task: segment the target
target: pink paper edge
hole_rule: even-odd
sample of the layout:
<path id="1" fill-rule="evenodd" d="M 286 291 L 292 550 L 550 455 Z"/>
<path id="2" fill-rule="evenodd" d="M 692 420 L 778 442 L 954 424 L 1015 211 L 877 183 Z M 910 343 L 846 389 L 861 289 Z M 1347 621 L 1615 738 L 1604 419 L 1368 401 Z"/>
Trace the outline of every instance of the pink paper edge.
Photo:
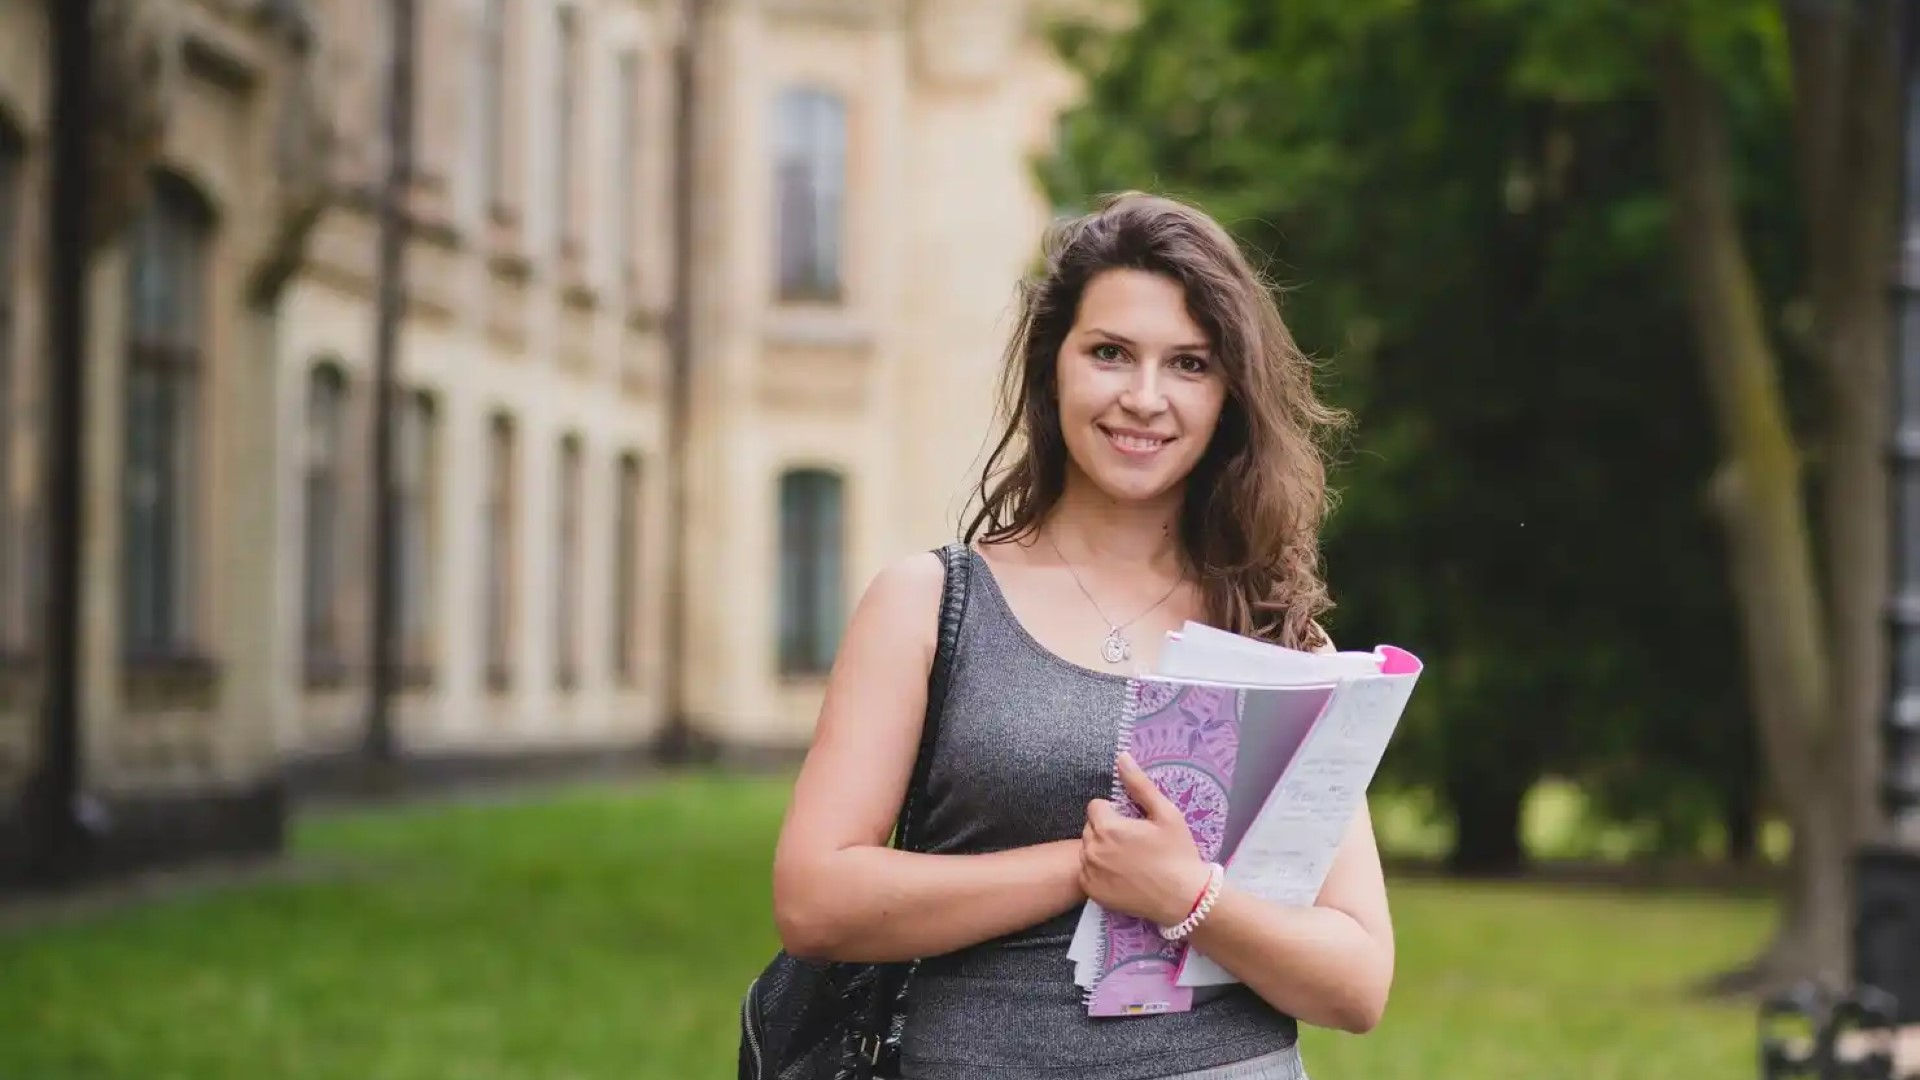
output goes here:
<path id="1" fill-rule="evenodd" d="M 1422 672 L 1423 663 L 1412 653 L 1393 645 L 1380 645 L 1374 651 L 1381 657 L 1382 663 L 1381 674 L 1387 676 L 1413 675 Z"/>

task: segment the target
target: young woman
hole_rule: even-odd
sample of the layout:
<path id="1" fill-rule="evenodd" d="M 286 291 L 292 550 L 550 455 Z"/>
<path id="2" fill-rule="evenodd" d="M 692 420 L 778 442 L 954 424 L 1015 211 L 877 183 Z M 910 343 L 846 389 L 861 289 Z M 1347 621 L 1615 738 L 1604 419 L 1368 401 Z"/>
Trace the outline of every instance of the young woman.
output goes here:
<path id="1" fill-rule="evenodd" d="M 913 981 L 901 1063 L 911 1080 L 1042 1076 L 1054 1080 L 1304 1078 L 1296 1043 L 1297 1022 L 1365 1033 L 1381 1019 L 1393 971 L 1393 939 L 1370 817 L 1357 813 L 1315 906 L 1289 909 L 1226 888 L 1188 939 L 1242 982 L 1198 991 L 1191 1012 L 1119 1019 L 1090 1019 L 1065 952 L 1085 899 L 1171 927 L 1187 918 L 1210 876 L 1182 819 L 1114 745 L 1128 673 L 1150 670 L 1165 632 L 1191 619 L 1300 649 L 1331 647 L 1315 620 L 1330 605 L 1318 569 L 1318 532 L 1327 499 L 1319 439 L 1342 419 L 1314 398 L 1309 362 L 1295 346 L 1263 284 L 1228 234 L 1200 211 L 1172 200 L 1133 194 L 1114 198 L 1051 236 L 1044 276 L 1028 288 L 1004 375 L 1005 429 L 980 481 L 981 507 L 966 532 L 973 582 L 921 817 L 926 854 L 886 847 L 917 749 L 943 577 L 939 557 L 921 553 L 887 568 L 870 584 L 849 625 L 775 856 L 774 902 L 783 945 L 796 955 L 864 962 L 924 958 Z M 1124 818 L 1107 800 L 1116 763 L 1146 819 Z"/>

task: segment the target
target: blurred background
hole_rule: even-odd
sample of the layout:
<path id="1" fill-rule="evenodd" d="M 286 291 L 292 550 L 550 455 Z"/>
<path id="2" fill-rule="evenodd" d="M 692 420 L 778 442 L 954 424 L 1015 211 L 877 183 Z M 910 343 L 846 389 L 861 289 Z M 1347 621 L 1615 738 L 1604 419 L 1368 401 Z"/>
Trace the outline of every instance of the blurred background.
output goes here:
<path id="1" fill-rule="evenodd" d="M 1908 5 L 1896 0 L 1739 0 L 1663 5 L 1575 0 L 0 0 L 0 1079 L 709 1077 L 733 1070 L 740 994 L 777 946 L 767 896 L 772 842 L 846 614 L 877 567 L 951 538 L 983 451 L 1014 292 L 1048 222 L 1125 188 L 1191 198 L 1232 228 L 1266 269 L 1330 399 L 1355 413 L 1325 548 L 1341 645 L 1410 647 L 1428 671 L 1372 792 L 1399 928 L 1399 974 L 1385 1024 L 1364 1038 L 1308 1030 L 1304 1053 L 1319 1078 L 1797 1076 L 1795 1060 L 1891 1051 L 1877 1030 L 1920 1021 L 1920 477 L 1920 320 L 1907 315 L 1920 270 L 1905 133 L 1916 110 Z M 1800 1015 L 1799 1042 L 1769 1042 L 1773 1012 Z M 1914 1051 L 1851 1075 L 1920 1073 Z"/>

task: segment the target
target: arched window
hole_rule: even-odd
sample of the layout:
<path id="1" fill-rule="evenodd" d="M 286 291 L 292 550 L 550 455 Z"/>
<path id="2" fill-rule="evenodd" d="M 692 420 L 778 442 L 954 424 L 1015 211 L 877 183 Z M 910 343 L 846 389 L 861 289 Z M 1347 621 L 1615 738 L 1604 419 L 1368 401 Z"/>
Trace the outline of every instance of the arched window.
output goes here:
<path id="1" fill-rule="evenodd" d="M 838 94 L 814 88 L 793 88 L 780 95 L 775 116 L 775 172 L 778 294 L 782 300 L 838 301 L 842 296 L 842 250 L 846 163 L 846 106 Z"/>
<path id="2" fill-rule="evenodd" d="M 844 562 L 843 480 L 837 473 L 804 468 L 782 474 L 779 493 L 780 535 L 779 660 L 782 674 L 807 675 L 825 673 L 832 664 L 841 633 Z"/>
<path id="3" fill-rule="evenodd" d="M 128 236 L 124 452 L 123 463 L 123 641 L 131 659 L 192 655 L 197 644 L 199 574 L 202 395 L 206 361 L 209 255 L 215 220 L 206 202 L 184 180 L 162 173 L 154 181 L 152 196 Z"/>
<path id="4" fill-rule="evenodd" d="M 313 368 L 308 385 L 303 471 L 303 531 L 304 551 L 303 598 L 305 667 L 309 684 L 337 683 L 345 670 L 342 596 L 344 577 L 344 476 L 347 448 L 348 384 L 343 370 L 332 362 L 322 362 Z"/>

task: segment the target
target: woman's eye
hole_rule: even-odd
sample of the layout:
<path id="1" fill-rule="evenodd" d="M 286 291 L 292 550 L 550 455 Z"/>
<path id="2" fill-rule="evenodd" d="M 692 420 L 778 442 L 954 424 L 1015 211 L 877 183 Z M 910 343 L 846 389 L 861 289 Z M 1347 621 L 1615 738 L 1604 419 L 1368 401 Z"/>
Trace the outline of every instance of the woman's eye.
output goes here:
<path id="1" fill-rule="evenodd" d="M 1124 359 L 1124 354 L 1119 346 L 1109 343 L 1102 343 L 1095 346 L 1092 351 L 1094 358 L 1103 362 L 1117 362 Z"/>
<path id="2" fill-rule="evenodd" d="M 1203 358 L 1191 355 L 1184 355 L 1175 358 L 1173 362 L 1177 368 L 1188 373 L 1197 374 L 1203 373 L 1207 368 L 1207 361 Z"/>

